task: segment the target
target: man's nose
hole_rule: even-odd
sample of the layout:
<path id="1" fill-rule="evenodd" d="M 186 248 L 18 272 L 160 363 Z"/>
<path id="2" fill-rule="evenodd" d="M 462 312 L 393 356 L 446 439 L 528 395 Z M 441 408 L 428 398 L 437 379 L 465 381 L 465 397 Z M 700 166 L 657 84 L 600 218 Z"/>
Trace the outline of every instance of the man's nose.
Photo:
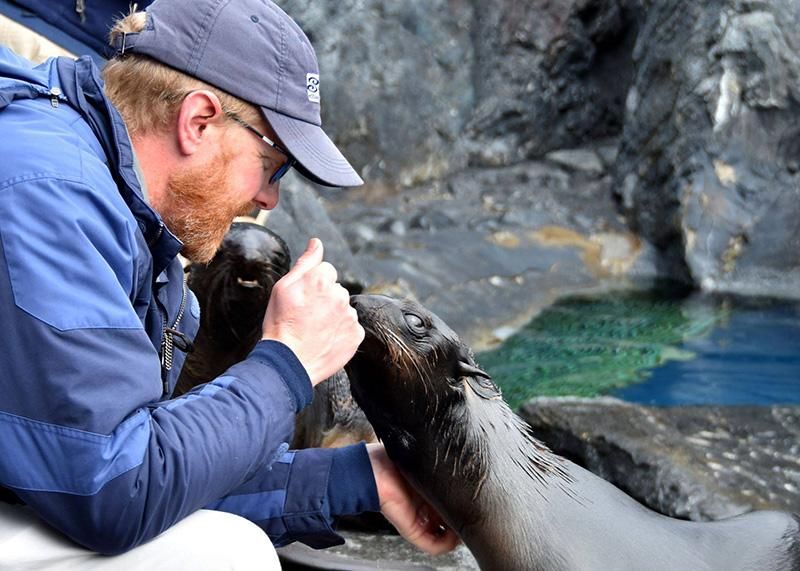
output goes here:
<path id="1" fill-rule="evenodd" d="M 272 183 L 267 183 L 259 192 L 255 197 L 254 201 L 259 208 L 265 210 L 272 210 L 277 206 L 279 199 L 279 190 L 280 182 L 278 181 Z"/>

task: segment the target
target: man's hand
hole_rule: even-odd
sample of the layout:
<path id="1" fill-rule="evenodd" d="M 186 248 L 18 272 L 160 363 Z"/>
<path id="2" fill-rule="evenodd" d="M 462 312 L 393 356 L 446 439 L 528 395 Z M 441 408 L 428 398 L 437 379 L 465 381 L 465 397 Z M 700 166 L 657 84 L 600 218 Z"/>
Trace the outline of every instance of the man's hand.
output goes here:
<path id="1" fill-rule="evenodd" d="M 445 525 L 441 517 L 406 481 L 389 458 L 382 444 L 366 444 L 375 477 L 382 513 L 405 539 L 424 551 L 433 555 L 437 555 L 453 550 L 460 541 L 457 535 Z"/>
<path id="2" fill-rule="evenodd" d="M 357 313 L 349 304 L 349 292 L 337 282 L 337 272 L 331 264 L 323 261 L 323 245 L 319 239 L 312 237 L 305 252 L 298 260 L 290 272 L 277 282 L 273 288 L 263 323 L 263 339 L 270 339 L 282 342 L 292 350 L 304 366 L 314 386 L 326 379 L 344 366 L 354 354 L 364 337 L 364 331 L 358 322 Z"/>

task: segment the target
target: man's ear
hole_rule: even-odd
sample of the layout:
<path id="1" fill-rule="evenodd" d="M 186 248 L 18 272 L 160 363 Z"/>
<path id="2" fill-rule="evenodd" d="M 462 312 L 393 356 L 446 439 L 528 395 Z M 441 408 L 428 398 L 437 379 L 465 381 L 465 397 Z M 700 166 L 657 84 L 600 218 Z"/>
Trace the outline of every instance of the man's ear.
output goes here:
<path id="1" fill-rule="evenodd" d="M 183 155 L 191 155 L 197 152 L 215 129 L 209 129 L 209 126 L 217 126 L 225 116 L 218 97 L 212 92 L 208 90 L 195 90 L 186 95 L 179 108 L 177 115 L 176 134 L 178 148 Z"/>

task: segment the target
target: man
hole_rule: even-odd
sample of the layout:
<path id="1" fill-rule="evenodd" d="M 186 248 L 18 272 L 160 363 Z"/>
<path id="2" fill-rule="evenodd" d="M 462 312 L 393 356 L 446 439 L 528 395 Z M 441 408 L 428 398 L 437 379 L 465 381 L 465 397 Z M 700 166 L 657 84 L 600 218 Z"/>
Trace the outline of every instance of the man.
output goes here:
<path id="1" fill-rule="evenodd" d="M 25 506 L 0 504 L 0 568 L 121 568 L 267 568 L 278 563 L 266 534 L 277 545 L 299 540 L 318 548 L 342 542 L 331 528 L 335 516 L 380 509 L 407 539 L 433 554 L 452 549 L 457 541 L 433 510 L 403 482 L 380 446 L 287 452 L 295 413 L 310 402 L 313 386 L 345 365 L 364 335 L 319 241 L 313 239 L 291 272 L 275 286 L 263 323 L 263 338 L 249 357 L 217 379 L 176 400 L 169 398 L 200 316 L 196 301 L 184 286 L 178 251 L 195 261 L 209 261 L 236 213 L 277 205 L 280 179 L 292 166 L 311 180 L 333 187 L 362 184 L 359 177 L 319 126 L 319 74 L 313 49 L 299 27 L 274 4 L 260 0 L 161 0 L 119 22 L 112 35 L 119 54 L 104 68 L 105 92 L 90 59 L 55 58 L 36 68 L 0 47 L 0 310 L 4 333 L 0 362 L 0 484 L 4 493 Z"/>

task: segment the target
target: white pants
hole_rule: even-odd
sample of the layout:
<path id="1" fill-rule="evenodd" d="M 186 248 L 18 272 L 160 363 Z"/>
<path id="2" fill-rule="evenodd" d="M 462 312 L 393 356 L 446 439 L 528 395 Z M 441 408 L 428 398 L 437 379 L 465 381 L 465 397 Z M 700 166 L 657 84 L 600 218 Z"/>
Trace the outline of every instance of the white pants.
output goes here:
<path id="1" fill-rule="evenodd" d="M 194 571 L 249 570 L 269 571 L 281 569 L 275 550 L 266 534 L 254 524 L 236 515 L 202 509 L 189 516 L 149 542 L 121 555 L 105 556 L 87 550 L 75 544 L 39 520 L 29 508 L 0 502 L 0 571 L 43 571 L 82 570 L 99 571 L 140 570 L 155 571 L 190 570 Z"/>

